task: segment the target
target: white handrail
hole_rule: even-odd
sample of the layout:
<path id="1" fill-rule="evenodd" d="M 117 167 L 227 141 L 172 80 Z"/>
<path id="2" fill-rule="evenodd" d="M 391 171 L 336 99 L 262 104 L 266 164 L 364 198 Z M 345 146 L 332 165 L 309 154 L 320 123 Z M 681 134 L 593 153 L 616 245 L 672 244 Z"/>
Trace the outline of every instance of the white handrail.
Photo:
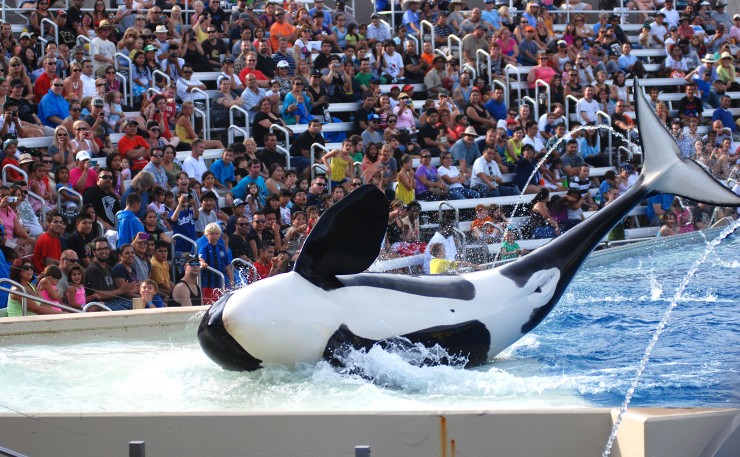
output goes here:
<path id="1" fill-rule="evenodd" d="M 43 18 L 40 22 L 39 27 L 40 25 L 40 37 L 45 37 L 44 30 L 44 23 L 49 23 L 54 30 L 54 37 L 55 43 L 59 44 L 58 27 L 58 25 L 53 21 L 47 18 Z M 47 42 L 45 39 L 42 41 Z"/>
<path id="2" fill-rule="evenodd" d="M 418 55 L 420 54 L 420 48 L 419 39 L 417 38 L 413 35 L 407 35 L 406 38 L 407 41 L 412 40 L 415 44 L 417 56 Z M 404 52 L 405 54 L 405 50 L 404 48 Z"/>
<path id="3" fill-rule="evenodd" d="M 16 166 L 11 164 L 8 164 L 3 167 L 2 172 L 2 178 L 3 184 L 8 185 L 7 176 L 7 169 L 11 169 L 17 172 L 23 176 L 27 184 L 28 182 L 28 176 L 26 172 L 22 169 Z"/>
<path id="4" fill-rule="evenodd" d="M 476 49 L 476 68 L 479 69 L 481 68 L 480 63 L 480 58 L 481 54 L 486 58 L 487 64 L 485 68 L 487 68 L 488 80 L 489 85 L 492 86 L 493 77 L 492 74 L 492 59 L 490 53 L 482 49 Z"/>
<path id="5" fill-rule="evenodd" d="M 493 79 L 495 80 L 492 80 L 492 88 L 496 86 L 500 86 L 504 92 L 504 100 L 507 106 L 508 104 L 508 87 L 501 81 L 497 79 Z"/>
<path id="6" fill-rule="evenodd" d="M 448 53 L 441 49 L 434 49 L 434 53 L 443 57 L 446 62 L 449 55 Z"/>
<path id="7" fill-rule="evenodd" d="M 65 193 L 71 194 L 79 199 L 79 203 L 77 204 L 78 208 L 83 207 L 83 198 L 81 194 L 74 190 L 70 188 L 64 187 L 60 187 L 58 190 L 58 194 Z M 62 199 L 60 194 L 57 200 L 57 210 L 61 212 L 62 206 Z"/>
<path id="8" fill-rule="evenodd" d="M 199 108 L 194 106 L 194 110 L 192 115 L 191 116 L 191 122 L 193 126 L 194 130 L 195 128 L 196 115 L 198 115 L 203 118 L 204 118 L 204 128 L 202 139 L 206 139 L 205 136 L 205 125 L 206 113 L 202 110 Z M 199 138 L 201 137 L 200 135 Z"/>
<path id="9" fill-rule="evenodd" d="M 252 263 L 245 260 L 241 258 L 236 258 L 232 260 L 231 265 L 234 270 L 235 270 L 239 267 L 235 267 L 235 264 L 238 264 L 244 266 L 252 272 L 252 278 L 256 278 L 257 281 L 260 278 L 259 273 L 256 268 Z M 247 285 L 251 284 L 249 274 L 245 279 L 247 280 L 245 281 Z"/>
<path id="10" fill-rule="evenodd" d="M 161 75 L 165 78 L 167 82 L 168 87 L 171 83 L 172 79 L 169 74 L 166 73 L 160 70 L 154 70 L 152 73 L 152 80 L 154 81 L 155 78 L 157 74 Z"/>
<path id="11" fill-rule="evenodd" d="M 205 112 L 203 132 L 203 138 L 209 140 L 210 138 L 210 131 L 211 127 L 210 123 L 211 109 L 211 102 L 210 97 L 207 92 L 197 87 L 193 87 L 190 94 L 199 93 L 204 97 L 205 101 Z"/>
<path id="12" fill-rule="evenodd" d="M 170 253 L 170 258 L 172 259 L 171 272 L 173 278 L 177 277 L 176 272 L 176 268 L 177 260 L 175 254 L 176 243 L 175 240 L 179 238 L 184 240 L 186 242 L 193 245 L 195 255 L 197 255 L 198 248 L 196 242 L 190 238 L 184 235 L 175 233 L 171 236 Z M 198 284 L 200 284 L 200 275 L 198 275 Z"/>
<path id="13" fill-rule="evenodd" d="M 521 101 L 524 102 L 528 101 L 528 102 L 532 103 L 534 112 L 534 118 L 538 120 L 539 120 L 539 115 L 538 104 L 533 98 L 528 96 L 521 97 Z"/>
<path id="14" fill-rule="evenodd" d="M 319 143 L 313 143 L 310 148 L 311 164 L 311 180 L 312 182 L 315 176 L 314 167 L 319 166 L 324 170 L 326 174 L 329 171 L 324 168 L 323 163 L 318 165 L 315 161 L 316 151 L 318 149 L 322 150 L 326 153 L 330 152 L 330 149 L 323 145 Z"/>
<path id="15" fill-rule="evenodd" d="M 87 42 L 89 46 L 89 51 L 88 55 L 92 57 L 92 40 L 87 37 L 83 35 L 78 35 L 76 39 L 76 45 L 80 47 L 80 42 Z"/>
<path id="16" fill-rule="evenodd" d="M 229 116 L 230 126 L 236 126 L 234 116 L 234 112 L 237 111 L 243 113 L 245 121 L 244 127 L 242 128 L 246 133 L 245 137 L 249 137 L 250 130 L 249 125 L 250 125 L 249 116 L 249 112 L 245 109 L 236 105 L 232 105 L 229 110 Z"/>
<path id="17" fill-rule="evenodd" d="M 452 56 L 453 54 L 452 41 L 457 42 L 458 46 L 458 62 L 462 65 L 463 60 L 462 43 L 462 39 L 461 39 L 456 35 L 452 34 L 448 36 L 448 50 Z"/>
<path id="18" fill-rule="evenodd" d="M 470 64 L 466 62 L 467 63 L 462 64 L 461 69 L 462 70 L 464 71 L 466 69 L 470 70 L 472 74 L 472 79 L 474 80 L 477 76 L 477 69 L 475 68 Z"/>
<path id="19" fill-rule="evenodd" d="M 565 105 L 566 117 L 566 125 L 568 130 L 570 130 L 570 120 L 569 105 L 568 101 L 571 100 L 575 101 L 576 105 L 578 102 L 578 98 L 570 94 L 566 95 Z"/>
<path id="20" fill-rule="evenodd" d="M 21 296 L 22 316 L 28 316 L 27 301 L 29 299 L 34 300 L 49 306 L 58 307 L 70 312 L 79 313 L 83 311 L 69 306 L 62 303 L 54 302 L 40 297 L 36 295 L 32 295 L 18 290 L 13 290 L 6 287 L 0 287 L 0 291 L 10 294 Z M 8 278 L 0 278 L 0 284 L 7 283 L 19 288 L 24 288 L 21 284 Z"/>
<path id="21" fill-rule="evenodd" d="M 518 67 L 512 64 L 507 64 L 504 70 L 506 84 L 507 88 L 510 88 L 510 73 L 508 70 L 511 68 L 517 75 L 517 80 L 521 82 L 521 75 L 520 71 Z M 517 85 L 518 99 L 521 100 L 521 88 Z M 509 93 L 507 89 L 507 105 L 509 102 L 509 98 L 508 100 Z"/>
<path id="22" fill-rule="evenodd" d="M 432 52 L 434 53 L 436 46 L 435 34 L 434 25 L 430 22 L 426 20 L 421 20 L 420 23 L 420 32 L 421 36 L 424 36 L 424 27 L 427 26 L 430 30 L 431 41 L 432 47 Z"/>
<path id="23" fill-rule="evenodd" d="M 130 103 L 133 107 L 134 103 L 133 88 L 133 63 L 131 58 L 127 55 L 123 53 L 119 52 L 114 55 L 114 68 L 116 69 L 117 75 L 126 81 L 126 78 L 123 74 L 118 72 L 119 68 L 119 62 L 118 58 L 120 58 L 127 62 L 128 69 L 128 73 L 127 84 L 123 84 L 125 88 L 130 88 L 129 97 Z M 124 94 L 124 100 L 126 95 Z"/>
<path id="24" fill-rule="evenodd" d="M 597 118 L 600 124 L 600 118 L 604 117 L 607 121 L 607 125 L 611 128 L 611 116 L 607 113 L 603 111 L 599 110 L 596 114 Z M 609 159 L 609 165 L 611 166 L 613 162 L 612 157 L 612 136 L 611 131 L 608 136 Z"/>
<path id="25" fill-rule="evenodd" d="M 551 112 L 551 89 L 549 85 L 545 81 L 540 79 L 535 79 L 535 99 L 539 101 L 539 87 L 541 86 L 545 87 L 545 90 L 547 94 L 547 113 Z"/>
<path id="26" fill-rule="evenodd" d="M 90 302 L 85 305 L 82 309 L 82 312 L 88 312 L 89 308 L 96 306 L 102 308 L 106 311 L 113 311 L 102 302 L 97 301 L 95 302 Z"/>
<path id="27" fill-rule="evenodd" d="M 276 151 L 286 157 L 286 169 L 290 169 L 291 168 L 291 164 L 290 162 L 291 158 L 290 154 L 288 150 L 279 145 L 276 146 Z"/>
<path id="28" fill-rule="evenodd" d="M 245 139 L 249 138 L 249 134 L 244 128 L 234 125 L 229 125 L 227 132 L 228 136 L 228 141 L 230 145 L 234 143 L 235 135 L 234 131 L 241 134 Z"/>
<path id="29" fill-rule="evenodd" d="M 116 72 L 116 78 L 120 80 L 122 82 L 123 88 L 122 95 L 122 99 L 125 100 L 129 95 L 129 87 L 128 82 L 126 76 L 121 73 Z M 131 90 L 131 94 L 132 96 L 132 92 Z"/>
<path id="30" fill-rule="evenodd" d="M 288 128 L 281 126 L 283 125 L 277 124 L 272 124 L 270 127 L 269 132 L 274 134 L 274 130 L 278 130 L 284 133 L 286 146 L 284 147 L 288 150 L 290 150 L 290 139 L 289 132 Z"/>
<path id="31" fill-rule="evenodd" d="M 226 281 L 225 276 L 223 273 L 209 265 L 207 267 L 206 265 L 206 270 L 210 271 L 218 275 L 221 281 L 221 289 L 225 289 L 226 285 Z"/>

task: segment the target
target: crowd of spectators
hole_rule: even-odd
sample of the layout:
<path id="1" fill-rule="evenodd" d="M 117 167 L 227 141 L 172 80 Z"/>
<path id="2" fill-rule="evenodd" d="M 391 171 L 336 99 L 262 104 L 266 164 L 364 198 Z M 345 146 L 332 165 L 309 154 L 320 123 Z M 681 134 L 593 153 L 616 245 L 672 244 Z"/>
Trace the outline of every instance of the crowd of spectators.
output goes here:
<path id="1" fill-rule="evenodd" d="M 626 2 L 646 20 L 638 37 L 630 40 L 618 14 L 583 15 L 591 6 L 577 0 L 505 4 L 500 0 L 484 0 L 482 9 L 454 0 L 448 2 L 404 1 L 391 31 L 387 3 L 378 2 L 367 24 L 352 15 L 341 0 L 331 9 L 319 0 L 310 8 L 294 1 L 260 4 L 240 0 L 226 11 L 219 2 L 193 2 L 193 13 L 169 1 L 124 1 L 113 11 L 102 1 L 71 0 L 70 9 L 50 8 L 49 0 L 39 0 L 30 12 L 26 30 L 16 35 L 9 24 L 0 25 L 0 80 L 2 167 L 11 166 L 0 189 L 1 268 L 29 294 L 80 309 L 93 301 L 112 309 L 212 304 L 224 282 L 227 287 L 288 271 L 322 212 L 364 183 L 378 186 L 389 198 L 390 223 L 385 248 L 398 256 L 422 251 L 418 202 L 534 194 L 524 237 L 556 237 L 625 191 L 636 180 L 639 158 L 595 180 L 589 170 L 629 158 L 616 155 L 616 147 L 638 139 L 629 78 L 679 78 L 681 83 L 662 88 L 648 86 L 651 104 L 673 134 L 683 155 L 696 159 L 720 179 L 739 180 L 737 116 L 733 114 L 740 57 L 740 15 L 728 16 L 723 3 L 691 2 L 678 11 L 672 2 Z M 676 216 L 659 231 L 664 237 L 687 226 L 704 228 L 710 209 L 660 195 L 648 203 L 648 219 L 656 225 L 666 213 Z M 193 122 L 193 112 L 205 102 L 201 90 L 211 90 L 211 126 L 225 130 L 233 105 L 247 111 L 251 135 L 242 144 L 204 138 L 202 120 Z M 534 98 L 537 79 L 549 85 L 550 103 L 538 98 L 536 107 L 507 95 L 501 86 L 507 64 L 517 66 L 528 84 L 524 91 Z M 609 114 L 616 136 L 613 150 L 606 150 L 608 133 L 599 130 L 599 110 Z M 58 42 L 40 35 L 43 18 L 58 26 Z M 661 90 L 684 93 L 671 112 L 661 98 Z M 31 313 L 58 313 L 64 309 L 27 300 Z M 322 133 L 324 124 L 341 121 L 352 124 L 345 132 Z M 7 299 L 9 315 L 20 315 L 21 297 Z M 49 146 L 26 148 L 18 143 L 30 139 L 49 139 Z M 503 224 L 509 254 L 522 252 Z M 218 72 L 214 87 L 198 79 L 201 72 Z M 434 24 L 434 41 L 419 29 L 422 19 Z M 327 171 L 310 179 L 310 163 L 323 163 Z M 461 39 L 460 56 L 446 45 L 453 34 Z M 203 155 L 212 148 L 223 152 L 209 167 Z M 634 48 L 657 50 L 650 58 L 632 56 Z M 358 102 L 358 110 L 332 110 L 335 104 Z M 316 152 L 315 145 L 339 144 L 328 153 Z M 290 141 L 290 169 L 280 146 Z M 288 129 L 289 138 L 269 128 L 276 124 Z M 252 266 L 232 268 L 234 258 Z M 566 196 L 549 199 L 549 193 L 567 191 Z M 492 57 L 478 61 L 479 49 Z M 130 75 L 132 87 L 121 84 Z"/>

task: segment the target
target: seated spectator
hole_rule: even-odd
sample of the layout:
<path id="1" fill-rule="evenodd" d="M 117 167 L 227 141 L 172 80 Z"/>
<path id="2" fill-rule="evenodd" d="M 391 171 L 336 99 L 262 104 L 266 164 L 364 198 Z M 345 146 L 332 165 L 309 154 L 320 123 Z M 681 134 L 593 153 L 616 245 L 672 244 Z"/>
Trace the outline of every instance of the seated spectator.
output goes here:
<path id="1" fill-rule="evenodd" d="M 130 297 L 133 297 L 136 290 L 136 282 L 120 281 L 120 285 L 117 286 L 114 280 L 112 271 L 107 264 L 110 253 L 110 247 L 106 238 L 98 237 L 93 242 L 93 251 L 94 259 L 85 270 L 84 281 L 88 301 L 99 301 L 112 310 L 119 310 L 132 309 L 132 303 Z M 127 260 L 133 262 L 133 249 L 130 245 L 126 247 Z"/>
<path id="2" fill-rule="evenodd" d="M 63 96 L 63 83 L 61 79 L 56 78 L 52 81 L 51 88 L 39 101 L 38 110 L 38 116 L 44 125 L 48 127 L 55 128 L 63 123 L 63 122 L 69 115 L 69 104 Z"/>
<path id="3" fill-rule="evenodd" d="M 61 215 L 55 212 L 50 212 L 48 219 L 49 224 L 47 231 L 39 236 L 33 251 L 33 262 L 35 270 L 40 273 L 49 265 L 59 266 L 62 252 L 60 238 L 64 233 L 66 226 Z"/>

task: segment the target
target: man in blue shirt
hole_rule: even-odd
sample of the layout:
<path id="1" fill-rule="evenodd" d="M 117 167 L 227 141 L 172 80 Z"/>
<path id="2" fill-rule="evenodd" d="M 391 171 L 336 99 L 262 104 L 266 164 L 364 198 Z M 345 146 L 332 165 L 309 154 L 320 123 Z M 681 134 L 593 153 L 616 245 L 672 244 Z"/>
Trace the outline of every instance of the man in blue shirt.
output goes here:
<path id="1" fill-rule="evenodd" d="M 727 95 L 723 95 L 720 100 L 720 107 L 715 110 L 712 116 L 712 121 L 721 121 L 724 127 L 729 129 L 732 131 L 733 139 L 737 142 L 739 131 L 732 114 L 729 109 L 731 104 L 731 98 Z"/>
<path id="2" fill-rule="evenodd" d="M 506 103 L 504 99 L 504 91 L 500 86 L 496 86 L 493 91 L 493 96 L 489 101 L 484 104 L 485 109 L 491 114 L 494 119 L 499 120 L 505 120 L 507 116 L 507 108 Z"/>
<path id="3" fill-rule="evenodd" d="M 38 116 L 44 125 L 49 127 L 54 128 L 62 124 L 63 120 L 69 116 L 69 103 L 63 98 L 63 81 L 56 77 L 52 82 L 51 87 L 48 92 L 41 100 L 38 107 Z"/>
<path id="4" fill-rule="evenodd" d="M 418 0 L 409 0 L 408 3 L 408 9 L 404 12 L 402 22 L 408 29 L 408 33 L 414 35 L 421 36 L 420 29 L 420 18 L 418 13 L 419 5 Z"/>
<path id="5" fill-rule="evenodd" d="M 260 161 L 256 159 L 253 159 L 248 162 L 248 175 L 243 178 L 239 182 L 233 189 L 232 192 L 234 198 L 246 200 L 247 191 L 249 184 L 254 183 L 256 184 L 259 190 L 259 198 L 262 205 L 264 205 L 266 199 L 269 194 L 264 178 L 260 174 L 262 165 Z"/>
<path id="6" fill-rule="evenodd" d="M 170 222 L 174 233 L 182 235 L 193 240 L 196 238 L 195 223 L 199 216 L 199 211 L 196 205 L 193 204 L 193 196 L 186 192 L 181 192 L 178 196 L 177 205 L 170 215 Z M 175 246 L 176 255 L 181 255 L 182 253 L 191 252 L 192 244 L 180 238 L 177 238 Z"/>

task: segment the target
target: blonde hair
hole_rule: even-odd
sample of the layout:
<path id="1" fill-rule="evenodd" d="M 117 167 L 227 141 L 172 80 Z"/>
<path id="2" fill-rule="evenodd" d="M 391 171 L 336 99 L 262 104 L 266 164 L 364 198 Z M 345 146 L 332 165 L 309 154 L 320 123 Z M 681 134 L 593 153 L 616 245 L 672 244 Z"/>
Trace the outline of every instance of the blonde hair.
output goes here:
<path id="1" fill-rule="evenodd" d="M 208 224 L 207 224 L 204 229 L 204 234 L 215 233 L 216 233 L 220 235 L 222 232 L 222 230 L 218 223 L 212 222 Z"/>

